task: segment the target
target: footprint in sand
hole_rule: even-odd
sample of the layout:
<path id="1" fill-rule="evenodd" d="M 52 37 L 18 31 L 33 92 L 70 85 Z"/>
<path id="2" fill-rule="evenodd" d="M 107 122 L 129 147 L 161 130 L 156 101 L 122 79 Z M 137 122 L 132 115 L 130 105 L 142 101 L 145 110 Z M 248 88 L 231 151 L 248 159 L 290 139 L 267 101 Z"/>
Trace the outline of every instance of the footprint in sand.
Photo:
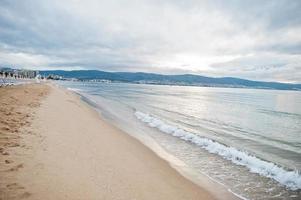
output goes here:
<path id="1" fill-rule="evenodd" d="M 11 142 L 10 144 L 9 142 L 7 146 L 10 147 L 17 147 L 21 146 L 17 143 Z"/>
<path id="2" fill-rule="evenodd" d="M 10 129 L 9 127 L 3 127 L 2 130 L 7 131 L 11 130 Z"/>
<path id="3" fill-rule="evenodd" d="M 24 165 L 22 164 L 20 164 L 16 166 L 9 169 L 9 171 L 18 171 L 19 169 L 24 167 Z"/>
<path id="4" fill-rule="evenodd" d="M 8 164 L 13 163 L 13 161 L 11 160 L 5 160 L 5 163 Z"/>
<path id="5" fill-rule="evenodd" d="M 27 198 L 31 196 L 31 193 L 27 192 L 25 192 L 19 197 L 22 198 Z"/>
<path id="6" fill-rule="evenodd" d="M 22 186 L 21 186 L 17 183 L 10 183 L 12 184 L 7 184 L 6 186 L 9 190 L 22 189 L 26 189 Z"/>

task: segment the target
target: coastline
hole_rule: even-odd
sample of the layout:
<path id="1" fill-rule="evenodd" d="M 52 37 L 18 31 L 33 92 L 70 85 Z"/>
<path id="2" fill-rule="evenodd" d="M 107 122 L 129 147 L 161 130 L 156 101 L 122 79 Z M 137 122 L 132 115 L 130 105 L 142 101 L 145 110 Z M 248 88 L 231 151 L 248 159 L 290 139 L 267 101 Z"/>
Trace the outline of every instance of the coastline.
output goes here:
<path id="1" fill-rule="evenodd" d="M 16 184 L 23 188 L 21 196 L 5 198 L 0 199 L 16 199 L 20 198 L 37 199 L 205 199 L 218 199 L 214 194 L 185 178 L 166 161 L 161 158 L 150 149 L 136 139 L 104 121 L 94 109 L 73 92 L 50 85 L 50 91 L 47 96 L 35 110 L 30 128 L 31 134 L 25 135 L 20 138 L 25 148 L 14 149 L 11 154 L 22 155 L 22 169 L 14 171 Z M 230 193 L 222 199 L 238 199 Z M 14 192 L 19 189 L 13 189 L 7 193 Z M 21 159 L 16 156 L 16 160 Z"/>

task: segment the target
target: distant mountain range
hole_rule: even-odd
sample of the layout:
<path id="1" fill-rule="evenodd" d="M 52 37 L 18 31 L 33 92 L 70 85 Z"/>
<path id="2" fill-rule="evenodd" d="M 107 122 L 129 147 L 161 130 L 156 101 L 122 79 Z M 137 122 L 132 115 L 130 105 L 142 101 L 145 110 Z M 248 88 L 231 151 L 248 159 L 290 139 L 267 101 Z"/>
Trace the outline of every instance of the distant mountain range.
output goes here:
<path id="1" fill-rule="evenodd" d="M 65 78 L 75 78 L 81 80 L 106 80 L 114 82 L 142 83 L 149 84 L 177 85 L 207 86 L 208 87 L 231 87 L 254 88 L 269 89 L 292 90 L 301 90 L 301 84 L 292 84 L 275 82 L 271 82 L 253 81 L 244 79 L 229 77 L 216 78 L 197 75 L 190 74 L 176 75 L 166 75 L 150 73 L 146 73 L 138 72 L 134 73 L 128 72 L 109 72 L 94 70 L 76 70 L 72 71 L 56 70 L 49 71 L 40 71 L 40 74 L 47 76 L 50 75 L 56 75 L 61 76 Z"/>

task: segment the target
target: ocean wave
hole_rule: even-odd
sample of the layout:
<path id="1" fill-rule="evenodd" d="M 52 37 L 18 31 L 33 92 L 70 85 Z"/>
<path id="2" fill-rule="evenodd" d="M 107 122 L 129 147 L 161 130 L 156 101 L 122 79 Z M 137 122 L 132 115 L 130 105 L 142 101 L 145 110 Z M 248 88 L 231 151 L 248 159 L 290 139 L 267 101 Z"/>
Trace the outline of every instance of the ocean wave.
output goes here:
<path id="1" fill-rule="evenodd" d="M 82 90 L 77 88 L 73 88 L 67 87 L 68 90 L 76 92 L 76 93 L 84 91 Z"/>
<path id="2" fill-rule="evenodd" d="M 237 149 L 233 147 L 224 145 L 212 140 L 207 138 L 201 137 L 192 133 L 171 125 L 167 124 L 163 121 L 149 114 L 144 113 L 136 110 L 135 115 L 137 118 L 151 127 L 156 128 L 162 132 L 179 138 L 186 141 L 190 142 L 206 150 L 211 153 L 216 154 L 230 161 L 235 164 L 247 167 L 250 172 L 258 174 L 275 180 L 281 184 L 292 190 L 296 190 L 301 189 L 301 174 L 297 171 L 289 171 L 271 162 L 265 161 L 258 158 L 246 152 Z"/>

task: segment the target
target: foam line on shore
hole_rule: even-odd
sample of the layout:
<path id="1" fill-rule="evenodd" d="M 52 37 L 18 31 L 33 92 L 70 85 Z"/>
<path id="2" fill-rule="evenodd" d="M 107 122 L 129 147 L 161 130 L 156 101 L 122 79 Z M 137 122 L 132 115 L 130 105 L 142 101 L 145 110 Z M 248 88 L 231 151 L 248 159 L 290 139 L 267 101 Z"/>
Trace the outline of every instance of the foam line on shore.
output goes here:
<path id="1" fill-rule="evenodd" d="M 247 167 L 250 172 L 258 174 L 275 180 L 286 187 L 291 190 L 296 190 L 301 189 L 301 174 L 297 171 L 289 171 L 271 162 L 265 161 L 258 158 L 252 155 L 247 152 L 241 151 L 233 147 L 224 145 L 210 139 L 203 137 L 197 135 L 174 126 L 168 124 L 152 115 L 148 114 L 138 111 L 136 111 L 135 114 L 136 118 L 145 123 L 149 126 L 157 129 L 164 133 L 174 136 L 181 139 L 192 143 L 206 150 L 211 153 L 219 155 L 235 164 Z"/>

